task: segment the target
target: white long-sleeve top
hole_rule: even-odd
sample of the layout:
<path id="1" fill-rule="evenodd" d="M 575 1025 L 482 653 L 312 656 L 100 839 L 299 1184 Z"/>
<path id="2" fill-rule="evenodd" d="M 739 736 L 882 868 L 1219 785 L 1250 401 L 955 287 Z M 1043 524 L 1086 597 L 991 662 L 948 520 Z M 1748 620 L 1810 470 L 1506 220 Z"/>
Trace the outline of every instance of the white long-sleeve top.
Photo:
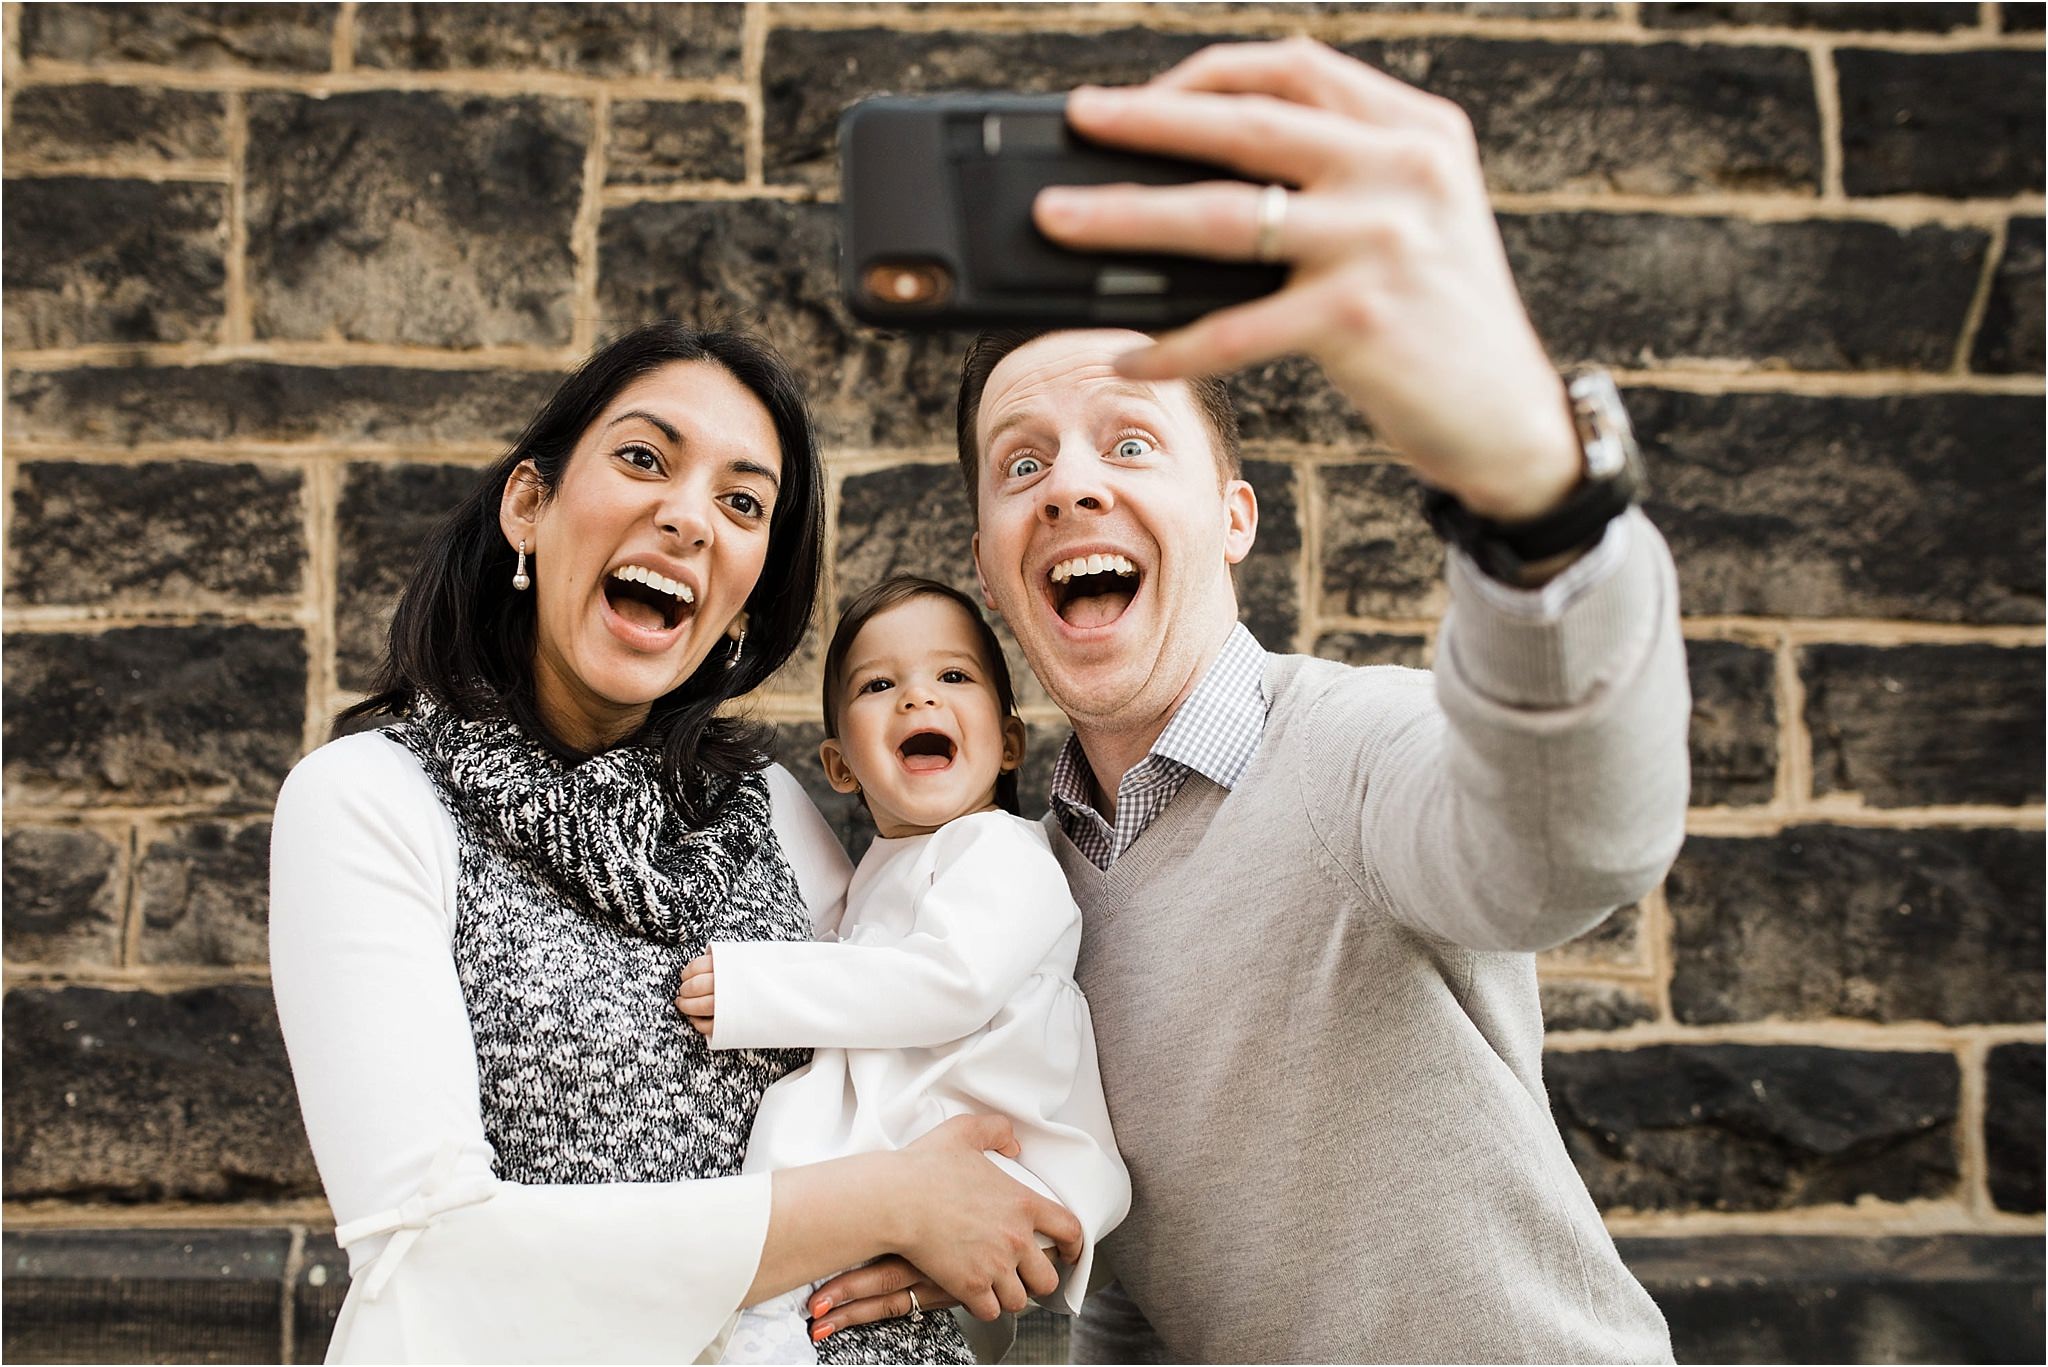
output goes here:
<path id="1" fill-rule="evenodd" d="M 1062 1270 L 1061 1303 L 1076 1312 L 1088 1288 L 1096 1244 L 1130 1209 L 1130 1178 L 1113 1142 L 1087 1005 L 1073 977 L 1081 936 L 1081 916 L 1042 826 L 999 811 L 958 818 L 926 836 L 875 840 L 853 876 L 836 942 L 715 942 L 710 949 L 715 980 L 714 1049 L 813 1046 L 813 1060 L 770 1086 L 757 1112 L 743 1172 L 752 1174 L 869 1151 L 902 1148 L 953 1115 L 996 1112 L 1011 1118 L 1022 1152 L 1022 1168 L 1004 1161 L 1006 1170 L 1066 1206 L 1082 1224 L 1087 1243 L 1080 1263 Z"/>
<path id="2" fill-rule="evenodd" d="M 270 951 L 274 992 L 311 1146 L 350 1259 L 352 1283 L 329 1349 L 329 1361 L 713 1361 L 759 1264 L 771 1203 L 766 1173 L 684 1182 L 538 1185 L 498 1182 L 479 1104 L 475 1047 L 453 956 L 460 857 L 456 825 L 417 760 L 399 745 L 371 732 L 338 740 L 305 757 L 281 789 L 272 834 Z M 786 770 L 768 770 L 773 825 L 817 928 L 838 922 L 851 866 L 815 808 Z"/>

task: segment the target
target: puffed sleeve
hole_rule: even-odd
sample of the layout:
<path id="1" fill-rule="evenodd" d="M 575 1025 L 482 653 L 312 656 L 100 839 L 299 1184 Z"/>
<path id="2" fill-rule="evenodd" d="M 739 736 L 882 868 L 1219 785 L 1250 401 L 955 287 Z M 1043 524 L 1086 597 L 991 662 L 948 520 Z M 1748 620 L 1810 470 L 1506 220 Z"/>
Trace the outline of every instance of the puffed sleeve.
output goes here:
<path id="1" fill-rule="evenodd" d="M 717 1005 L 710 1045 L 714 1049 L 819 1046 L 874 1048 L 930 1047 L 961 1038 L 986 1024 L 1064 937 L 1078 943 L 1079 919 L 1056 862 L 1020 860 L 1017 842 L 1045 838 L 1037 826 L 994 812 L 958 819 L 931 836 L 935 881 L 918 899 L 914 931 L 892 944 L 778 942 L 716 943 L 712 950 Z M 1004 878 L 986 876 L 990 869 L 1004 870 Z"/>
<path id="2" fill-rule="evenodd" d="M 717 1353 L 759 1263 L 769 1217 L 770 1187 L 766 1176 L 651 1184 L 523 1185 L 498 1181 L 481 1119 L 473 1039 L 451 953 L 459 859 L 453 822 L 411 755 L 371 733 L 340 740 L 306 757 L 283 786 L 273 824 L 270 943 L 274 992 L 311 1145 L 351 1263 L 352 1283 L 330 1351 L 330 1361 L 686 1361 Z"/>

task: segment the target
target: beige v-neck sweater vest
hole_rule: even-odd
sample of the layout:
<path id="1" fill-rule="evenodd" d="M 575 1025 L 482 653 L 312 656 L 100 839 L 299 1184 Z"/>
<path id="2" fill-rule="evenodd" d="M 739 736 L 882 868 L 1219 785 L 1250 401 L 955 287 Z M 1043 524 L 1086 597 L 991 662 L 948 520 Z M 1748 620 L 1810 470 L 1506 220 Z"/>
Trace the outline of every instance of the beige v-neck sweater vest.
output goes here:
<path id="1" fill-rule="evenodd" d="M 1571 938 L 1657 883 L 1683 838 L 1688 700 L 1671 565 L 1660 538 L 1638 518 L 1624 565 L 1549 623 L 1504 616 L 1452 570 L 1453 601 L 1434 673 L 1268 656 L 1266 730 L 1250 767 L 1232 791 L 1197 775 L 1105 874 L 1054 828 L 1054 844 L 1085 917 L 1078 977 L 1090 1003 L 1112 1121 L 1134 1183 L 1134 1208 L 1100 1253 L 1160 1341 L 1124 1331 L 1115 1294 L 1091 1302 L 1076 1333 L 1077 1359 L 1264 1362 L 1656 1361 L 1671 1357 L 1663 1317 L 1622 1263 L 1552 1121 L 1541 1078 L 1542 1028 L 1532 950 Z"/>

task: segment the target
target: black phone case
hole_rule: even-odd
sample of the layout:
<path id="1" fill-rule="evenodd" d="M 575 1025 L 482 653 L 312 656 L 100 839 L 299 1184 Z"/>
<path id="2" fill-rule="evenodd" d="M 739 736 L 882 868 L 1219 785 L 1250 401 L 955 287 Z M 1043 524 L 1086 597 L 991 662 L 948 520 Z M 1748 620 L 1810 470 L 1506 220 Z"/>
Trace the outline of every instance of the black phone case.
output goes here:
<path id="1" fill-rule="evenodd" d="M 1065 95 L 943 95 L 871 98 L 852 105 L 840 119 L 842 293 L 850 310 L 865 322 L 890 328 L 1013 325 L 1167 327 L 1276 291 L 1285 281 L 1285 267 L 1178 256 L 1078 253 L 1056 246 L 1032 225 L 1029 209 L 1037 192 L 1048 185 L 1157 184 L 1242 178 L 1214 166 L 1105 148 L 1079 139 L 1065 124 Z M 869 289 L 871 270 L 906 268 L 923 281 L 946 280 L 943 297 L 902 302 Z"/>

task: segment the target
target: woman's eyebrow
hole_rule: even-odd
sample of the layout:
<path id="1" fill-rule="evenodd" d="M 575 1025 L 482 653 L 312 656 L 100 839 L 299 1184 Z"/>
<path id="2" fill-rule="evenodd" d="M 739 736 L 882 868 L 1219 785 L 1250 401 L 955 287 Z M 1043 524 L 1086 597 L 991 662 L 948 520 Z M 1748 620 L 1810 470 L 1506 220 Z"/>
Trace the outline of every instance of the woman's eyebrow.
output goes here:
<path id="1" fill-rule="evenodd" d="M 779 477 L 774 470 L 758 462 L 742 458 L 736 459 L 729 464 L 728 469 L 736 473 L 756 475 L 766 479 L 778 493 L 780 488 Z"/>
<path id="2" fill-rule="evenodd" d="M 674 444 L 681 444 L 682 438 L 681 433 L 669 423 L 648 411 L 635 409 L 621 414 L 606 425 L 606 430 L 625 422 L 635 419 L 643 420 L 661 432 L 668 441 Z"/>

